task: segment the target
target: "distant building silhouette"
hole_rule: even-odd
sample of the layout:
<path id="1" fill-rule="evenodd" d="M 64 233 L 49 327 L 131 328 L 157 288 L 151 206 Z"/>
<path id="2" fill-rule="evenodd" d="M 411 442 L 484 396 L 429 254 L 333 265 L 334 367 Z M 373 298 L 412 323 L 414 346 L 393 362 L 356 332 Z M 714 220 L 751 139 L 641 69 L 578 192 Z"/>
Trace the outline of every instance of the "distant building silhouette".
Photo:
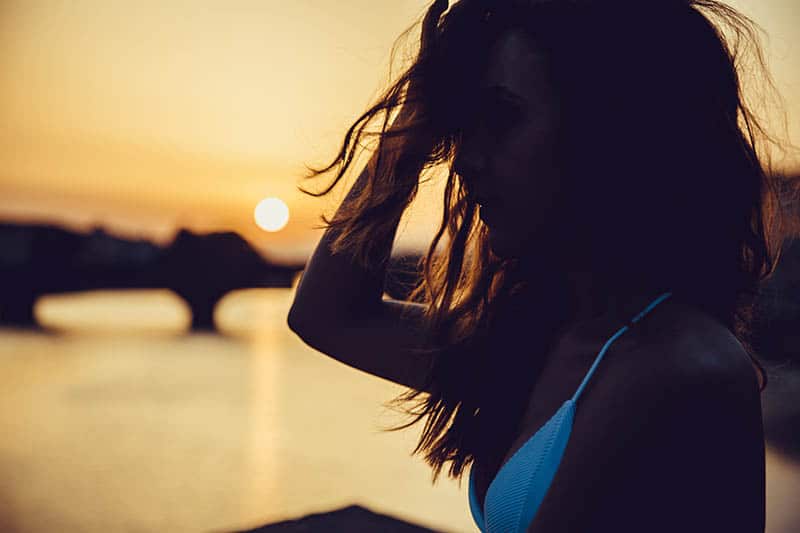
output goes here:
<path id="1" fill-rule="evenodd" d="M 192 327 L 198 329 L 213 329 L 213 308 L 223 295 L 234 289 L 256 287 L 290 287 L 294 276 L 304 265 L 279 265 L 270 263 L 237 234 L 232 232 L 197 234 L 181 229 L 170 245 L 163 247 L 144 240 L 132 240 L 115 237 L 98 228 L 87 235 L 48 225 L 21 225 L 5 223 L 0 228 L 0 323 L 34 326 L 33 306 L 37 298 L 44 294 L 61 293 L 107 288 L 169 288 L 188 301 L 193 313 Z"/>

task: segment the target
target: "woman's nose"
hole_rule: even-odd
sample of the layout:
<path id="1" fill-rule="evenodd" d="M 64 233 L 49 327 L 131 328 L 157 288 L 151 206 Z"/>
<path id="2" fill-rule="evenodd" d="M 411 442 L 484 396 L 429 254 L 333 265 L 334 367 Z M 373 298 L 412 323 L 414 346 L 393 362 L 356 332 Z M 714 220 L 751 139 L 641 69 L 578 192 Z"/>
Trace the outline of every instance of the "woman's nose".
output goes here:
<path id="1" fill-rule="evenodd" d="M 484 173 L 486 166 L 486 158 L 477 150 L 464 146 L 458 153 L 454 162 L 454 169 L 459 175 L 467 179 L 476 179 L 476 177 Z"/>

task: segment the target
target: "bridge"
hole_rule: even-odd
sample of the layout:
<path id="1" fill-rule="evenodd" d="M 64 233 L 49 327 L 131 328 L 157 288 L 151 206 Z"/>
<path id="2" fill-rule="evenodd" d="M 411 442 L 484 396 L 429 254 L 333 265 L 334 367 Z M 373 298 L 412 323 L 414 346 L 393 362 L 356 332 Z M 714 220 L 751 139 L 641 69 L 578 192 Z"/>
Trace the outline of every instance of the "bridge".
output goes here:
<path id="1" fill-rule="evenodd" d="M 134 289 L 165 288 L 173 291 L 184 299 L 192 310 L 192 328 L 200 330 L 214 329 L 213 310 L 218 301 L 228 292 L 241 288 L 274 287 L 291 287 L 293 278 L 305 265 L 280 265 L 270 263 L 237 234 L 232 232 L 197 234 L 182 229 L 170 245 L 163 247 L 144 240 L 131 240 L 114 237 L 99 229 L 83 234 L 52 226 L 0 224 L 0 324 L 23 326 L 36 326 L 32 307 L 41 295 L 101 289 Z"/>

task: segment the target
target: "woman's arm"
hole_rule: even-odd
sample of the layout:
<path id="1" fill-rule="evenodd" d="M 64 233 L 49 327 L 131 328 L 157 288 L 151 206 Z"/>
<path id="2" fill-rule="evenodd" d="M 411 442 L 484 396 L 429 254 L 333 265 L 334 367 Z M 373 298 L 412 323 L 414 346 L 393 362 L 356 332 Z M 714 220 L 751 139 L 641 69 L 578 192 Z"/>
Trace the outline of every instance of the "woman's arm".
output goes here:
<path id="1" fill-rule="evenodd" d="M 390 231 L 382 243 L 373 243 L 367 267 L 360 266 L 347 252 L 333 255 L 329 248 L 337 237 L 335 228 L 328 228 L 313 253 L 300 279 L 287 320 L 289 327 L 311 346 L 348 365 L 421 391 L 431 363 L 430 347 L 422 322 L 426 308 L 423 304 L 382 299 L 387 265 L 401 215 L 397 214 Z M 376 171 L 379 156 L 392 169 L 405 148 L 424 150 L 429 140 L 420 137 L 426 128 L 417 128 L 413 138 L 405 134 L 385 136 L 343 202 L 352 202 Z M 416 122 L 425 115 L 416 80 L 412 79 L 409 84 L 405 100 L 397 117 L 389 129 L 404 128 Z M 420 56 L 425 55 L 436 33 L 438 20 L 448 6 L 448 0 L 436 0 L 429 8 L 423 20 L 420 41 Z M 405 146 L 409 142 L 415 146 Z"/>
<path id="2" fill-rule="evenodd" d="M 289 325 L 305 329 L 314 326 L 323 316 L 326 321 L 334 317 L 347 321 L 368 316 L 382 300 L 387 265 L 400 218 L 396 217 L 393 229 L 384 242 L 375 245 L 375 254 L 370 261 L 370 267 L 364 268 L 357 264 L 348 253 L 332 254 L 329 247 L 337 235 L 338 230 L 333 227 L 328 228 L 314 250 L 301 276 L 288 317 Z M 371 157 L 342 203 L 339 210 L 347 203 L 351 203 L 366 184 L 375 170 L 378 154 L 377 150 Z M 403 143 L 403 136 L 394 137 L 388 136 L 383 141 L 383 159 L 396 157 Z M 404 123 L 406 119 L 401 114 L 391 127 Z"/>
<path id="3" fill-rule="evenodd" d="M 413 389 L 430 392 L 424 385 L 430 366 L 432 355 L 423 351 L 431 349 L 422 322 L 426 307 L 422 304 L 383 298 L 384 282 L 386 267 L 399 220 L 396 220 L 390 236 L 376 248 L 378 253 L 366 268 L 353 261 L 346 253 L 334 255 L 330 253 L 330 244 L 335 238 L 335 229 L 328 228 L 317 246 L 302 275 L 287 319 L 288 325 L 307 345 L 349 366 Z M 362 187 L 375 167 L 375 156 L 373 156 L 344 201 L 351 201 L 358 188 Z M 385 147 L 393 154 L 397 154 L 396 138 L 388 138 Z M 395 123 L 403 123 L 405 119 L 401 116 Z"/>

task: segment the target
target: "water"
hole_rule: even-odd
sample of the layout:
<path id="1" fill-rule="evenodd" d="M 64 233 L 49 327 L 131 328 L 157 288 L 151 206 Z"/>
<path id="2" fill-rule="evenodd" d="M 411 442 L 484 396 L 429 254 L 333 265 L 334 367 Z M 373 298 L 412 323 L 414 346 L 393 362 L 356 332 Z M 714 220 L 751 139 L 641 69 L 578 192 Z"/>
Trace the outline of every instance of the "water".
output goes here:
<path id="1" fill-rule="evenodd" d="M 405 389 L 392 383 L 350 368 L 309 348 L 285 327 L 293 289 L 260 289 L 232 293 L 219 304 L 215 318 L 224 335 L 188 332 L 189 312 L 182 302 L 166 291 L 115 291 L 43 299 L 36 307 L 37 318 L 53 333 L 0 329 L 0 531 L 220 531 L 249 527 L 357 503 L 441 531 L 476 532 L 468 512 L 466 487 L 443 479 L 433 487 L 429 470 L 419 457 L 408 457 L 421 428 L 382 434 L 379 429 L 405 420 L 380 405 Z M 767 467 L 768 532 L 796 531 L 800 520 L 795 498 L 800 490 L 800 468 L 769 451 Z"/>

